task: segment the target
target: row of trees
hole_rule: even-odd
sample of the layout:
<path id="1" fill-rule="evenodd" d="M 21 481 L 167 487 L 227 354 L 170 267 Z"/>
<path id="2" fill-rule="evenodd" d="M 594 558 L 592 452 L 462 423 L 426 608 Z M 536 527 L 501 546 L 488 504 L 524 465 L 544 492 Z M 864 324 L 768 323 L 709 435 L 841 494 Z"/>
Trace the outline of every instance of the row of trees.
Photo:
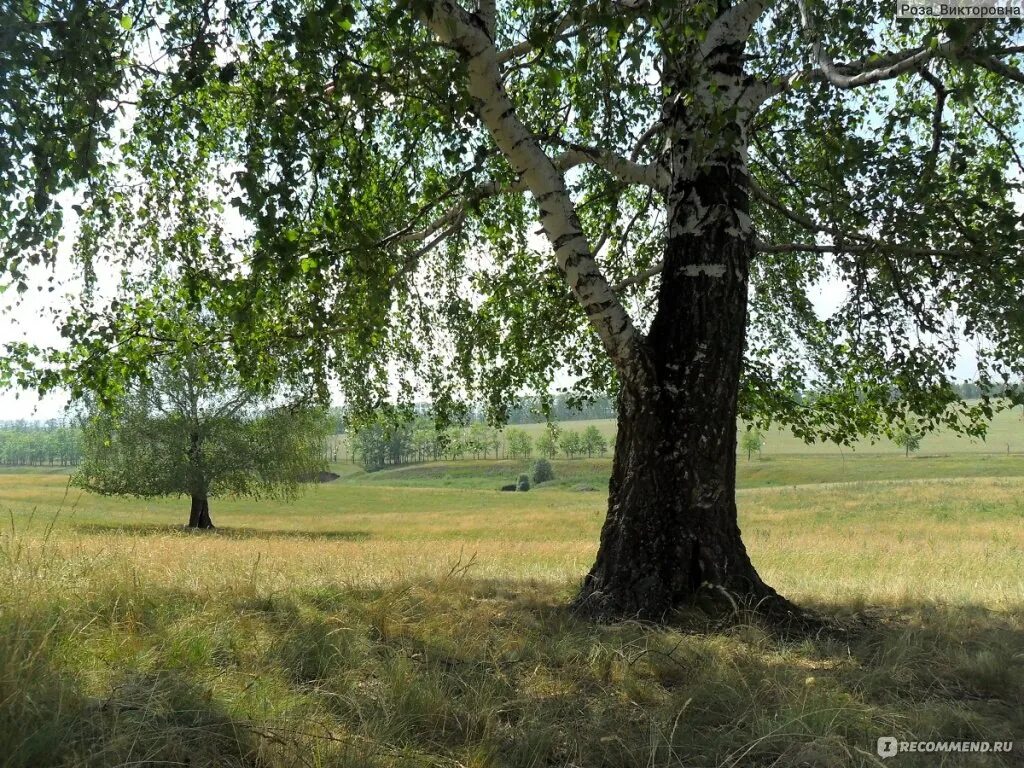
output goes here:
<path id="1" fill-rule="evenodd" d="M 609 448 L 608 441 L 594 425 L 582 431 L 560 429 L 553 425 L 535 439 L 523 430 L 514 428 L 503 430 L 479 422 L 464 426 L 453 426 L 439 430 L 431 419 L 420 416 L 408 421 L 388 419 L 385 414 L 352 429 L 349 436 L 349 453 L 352 461 L 361 463 L 369 470 L 421 461 L 500 458 L 525 459 L 536 455 L 546 458 L 554 458 L 560 454 L 568 458 L 604 456 Z"/>
<path id="2" fill-rule="evenodd" d="M 418 417 L 411 421 L 388 422 L 383 416 L 352 430 L 349 434 L 349 451 L 351 460 L 360 462 L 369 470 L 420 461 L 455 460 L 466 458 L 500 458 L 504 442 L 500 430 L 478 422 L 465 428 L 455 426 L 440 430 L 436 429 L 434 422 L 426 417 Z"/>
<path id="3" fill-rule="evenodd" d="M 560 452 L 568 459 L 583 457 L 605 456 L 609 448 L 608 441 L 596 426 L 591 425 L 581 432 L 574 430 L 561 430 L 553 425 L 534 440 L 527 432 L 513 428 L 506 430 L 506 438 L 508 446 L 508 453 L 511 458 L 529 458 L 535 453 L 544 458 L 555 458 Z"/>
<path id="4" fill-rule="evenodd" d="M 0 466 L 78 466 L 82 457 L 82 440 L 81 431 L 78 427 L 60 422 L 51 422 L 44 425 L 38 425 L 22 422 L 10 424 L 0 424 Z"/>

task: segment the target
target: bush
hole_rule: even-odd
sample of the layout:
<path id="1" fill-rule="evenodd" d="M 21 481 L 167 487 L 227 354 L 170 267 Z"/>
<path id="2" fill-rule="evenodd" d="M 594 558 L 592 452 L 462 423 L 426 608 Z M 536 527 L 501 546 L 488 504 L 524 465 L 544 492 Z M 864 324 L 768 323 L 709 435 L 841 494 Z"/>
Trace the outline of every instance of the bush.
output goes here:
<path id="1" fill-rule="evenodd" d="M 553 480 L 554 476 L 552 467 L 550 463 L 547 459 L 538 459 L 535 463 L 533 467 L 532 479 L 534 484 L 537 484 Z"/>
<path id="2" fill-rule="evenodd" d="M 504 492 L 513 491 L 513 492 L 517 490 L 517 484 L 513 483 L 514 484 L 510 484 L 504 485 L 499 489 Z"/>
<path id="3" fill-rule="evenodd" d="M 526 491 L 530 490 L 530 482 L 528 474 L 520 474 L 518 479 L 517 488 L 518 491 Z"/>

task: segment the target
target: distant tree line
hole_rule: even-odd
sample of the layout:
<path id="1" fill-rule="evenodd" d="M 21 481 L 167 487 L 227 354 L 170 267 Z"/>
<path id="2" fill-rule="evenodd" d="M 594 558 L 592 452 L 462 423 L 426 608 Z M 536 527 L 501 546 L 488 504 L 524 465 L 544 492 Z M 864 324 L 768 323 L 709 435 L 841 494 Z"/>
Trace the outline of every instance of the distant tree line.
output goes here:
<path id="1" fill-rule="evenodd" d="M 437 430 L 434 420 L 422 416 L 406 421 L 390 421 L 383 416 L 353 428 L 349 434 L 349 458 L 370 470 L 416 462 L 466 459 L 526 459 L 536 456 L 550 459 L 560 455 L 570 459 L 605 455 L 609 448 L 608 441 L 596 426 L 592 425 L 581 431 L 563 429 L 553 424 L 535 439 L 523 430 L 512 427 L 504 430 L 479 422 Z"/>
<path id="2" fill-rule="evenodd" d="M 544 400 L 536 396 L 523 397 L 516 406 L 508 411 L 507 424 L 516 424 L 539 423 L 547 421 L 563 422 L 585 420 L 612 419 L 616 418 L 616 410 L 614 400 L 606 395 L 600 395 L 589 401 L 583 401 L 576 397 L 565 394 L 559 394 L 550 399 L 548 410 L 550 415 L 545 418 Z"/>
<path id="3" fill-rule="evenodd" d="M 52 420 L 45 422 L 36 422 L 22 420 L 0 422 L 0 466 L 78 466 L 82 457 L 82 434 L 79 426 L 60 420 Z"/>

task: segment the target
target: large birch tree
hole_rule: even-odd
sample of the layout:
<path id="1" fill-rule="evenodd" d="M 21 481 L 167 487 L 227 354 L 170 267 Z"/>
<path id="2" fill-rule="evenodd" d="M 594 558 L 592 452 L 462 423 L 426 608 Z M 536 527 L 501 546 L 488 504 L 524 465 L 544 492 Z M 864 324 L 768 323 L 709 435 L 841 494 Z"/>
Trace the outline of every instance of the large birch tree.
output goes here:
<path id="1" fill-rule="evenodd" d="M 0 114 L 7 126 L 0 172 L 6 204 L 0 216 L 4 272 L 22 288 L 32 283 L 30 263 L 51 260 L 70 198 L 80 216 L 74 257 L 89 276 L 103 264 L 121 268 L 126 292 L 148 273 L 169 272 L 233 321 L 233 343 L 250 350 L 272 336 L 304 350 L 297 374 L 338 381 L 356 410 L 392 396 L 430 396 L 441 419 L 465 397 L 481 396 L 498 419 L 519 390 L 545 390 L 559 373 L 573 375 L 581 391 L 617 391 L 619 424 L 608 510 L 598 553 L 575 604 L 593 616 L 659 618 L 699 592 L 785 614 L 793 607 L 761 579 L 746 553 L 736 518 L 736 418 L 787 423 L 800 437 L 839 440 L 884 433 L 910 412 L 925 428 L 942 424 L 979 435 L 994 404 L 961 402 L 950 388 L 949 373 L 965 343 L 977 348 L 982 383 L 1019 377 L 1024 359 L 1020 209 L 1021 22 L 894 21 L 888 4 L 810 0 L 528 0 L 511 4 L 489 0 L 321 0 L 126 2 L 4 4 Z M 24 382 L 110 381 L 104 351 L 125 335 L 136 341 L 156 319 L 137 316 L 129 300 L 97 306 L 92 298 L 65 323 L 77 353 L 48 357 L 26 345 L 10 349 Z M 837 307 L 815 307 L 824 284 L 844 286 Z"/>

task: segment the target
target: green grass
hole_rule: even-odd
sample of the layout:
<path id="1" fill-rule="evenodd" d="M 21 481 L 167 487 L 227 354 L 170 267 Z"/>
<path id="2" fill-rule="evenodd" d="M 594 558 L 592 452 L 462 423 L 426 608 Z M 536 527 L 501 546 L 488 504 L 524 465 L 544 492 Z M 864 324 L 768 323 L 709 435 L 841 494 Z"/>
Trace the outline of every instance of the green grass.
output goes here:
<path id="1" fill-rule="evenodd" d="M 294 502 L 215 500 L 216 533 L 183 532 L 187 501 L 104 499 L 79 492 L 59 473 L 0 473 L 0 508 L 10 512 L 0 538 L 0 752 L 8 766 L 811 766 L 878 766 L 874 745 L 881 734 L 918 739 L 1014 739 L 1024 732 L 1024 476 L 1024 458 L 1003 456 L 834 458 L 811 455 L 741 462 L 740 515 L 748 550 L 765 578 L 795 600 L 832 618 L 832 630 L 806 636 L 781 634 L 750 616 L 712 627 L 700 614 L 682 612 L 668 628 L 634 623 L 598 627 L 575 619 L 564 608 L 593 557 L 604 512 L 608 460 L 556 462 L 557 481 L 527 493 L 500 493 L 494 487 L 519 468 L 507 462 L 440 463 L 366 475 L 356 470 Z M 885 761 L 895 766 L 1021 765 L 1021 751 L 1008 757 L 974 755 Z"/>
<path id="2" fill-rule="evenodd" d="M 995 414 L 984 440 L 963 437 L 943 429 L 927 435 L 922 439 L 920 455 L 1001 454 L 1024 454 L 1024 416 L 1020 408 Z M 885 439 L 872 442 L 867 440 L 859 441 L 851 448 L 838 446 L 832 443 L 807 443 L 795 437 L 787 429 L 774 428 L 765 433 L 766 442 L 761 455 L 770 457 L 794 454 L 819 456 L 838 459 L 864 454 L 903 455 L 904 449 Z M 581 432 L 593 424 L 611 443 L 616 431 L 616 421 L 609 419 L 560 422 L 558 426 L 564 430 L 575 430 Z M 535 440 L 547 427 L 544 423 L 511 425 L 528 433 Z M 345 436 L 338 436 L 338 442 L 343 457 L 347 457 Z M 737 428 L 741 430 L 745 427 L 740 423 Z"/>
<path id="3" fill-rule="evenodd" d="M 898 456 L 874 454 L 855 454 L 848 457 L 790 454 L 780 456 L 768 455 L 738 460 L 737 487 L 744 488 L 888 480 L 939 479 L 970 477 L 1024 477 L 1024 455 L 979 454 Z M 400 488 L 425 487 L 442 487 L 493 490 L 514 482 L 519 474 L 531 472 L 532 462 L 504 460 L 464 460 L 413 464 L 366 474 L 358 472 L 348 474 L 348 481 L 363 486 L 386 486 Z M 538 491 L 558 490 L 595 491 L 605 495 L 611 471 L 611 458 L 596 459 L 552 460 L 555 479 L 536 487 Z"/>

